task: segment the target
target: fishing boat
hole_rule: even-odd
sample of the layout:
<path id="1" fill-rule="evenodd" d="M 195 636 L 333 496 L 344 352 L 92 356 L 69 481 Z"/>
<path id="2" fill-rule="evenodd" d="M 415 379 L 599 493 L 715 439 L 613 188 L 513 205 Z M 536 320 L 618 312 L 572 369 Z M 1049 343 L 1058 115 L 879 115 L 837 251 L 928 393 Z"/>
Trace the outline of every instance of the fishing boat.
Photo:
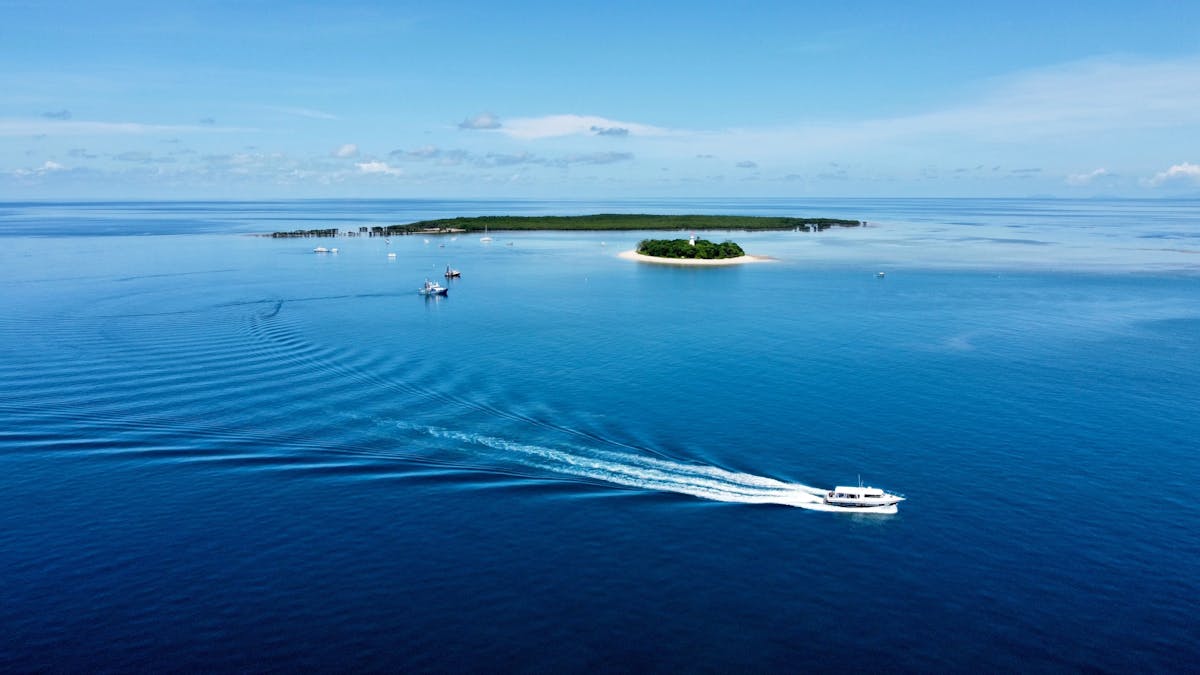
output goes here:
<path id="1" fill-rule="evenodd" d="M 424 285 L 417 292 L 425 296 L 435 296 L 437 295 L 444 296 L 448 295 L 448 288 L 442 286 L 436 282 L 426 279 Z"/>
<path id="2" fill-rule="evenodd" d="M 881 489 L 860 485 L 856 487 L 846 486 L 838 486 L 824 495 L 824 503 L 831 506 L 849 509 L 881 509 L 893 507 L 900 501 L 904 501 L 904 497 L 887 493 Z"/>
<path id="3" fill-rule="evenodd" d="M 447 266 L 444 276 L 448 279 L 461 277 L 461 273 L 460 271 L 449 266 Z"/>

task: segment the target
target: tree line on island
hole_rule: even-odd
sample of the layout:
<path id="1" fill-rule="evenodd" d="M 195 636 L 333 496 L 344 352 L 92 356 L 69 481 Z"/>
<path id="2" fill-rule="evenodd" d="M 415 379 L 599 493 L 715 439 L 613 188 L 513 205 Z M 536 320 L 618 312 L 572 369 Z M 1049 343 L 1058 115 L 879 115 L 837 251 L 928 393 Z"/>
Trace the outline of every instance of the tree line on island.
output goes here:
<path id="1" fill-rule="evenodd" d="M 621 214 L 594 214 L 574 216 L 486 216 L 420 221 L 407 226 L 419 231 L 434 229 L 459 229 L 467 231 L 482 231 L 485 227 L 491 230 L 593 230 L 608 231 L 631 230 L 793 230 L 810 231 L 823 230 L 833 227 L 856 227 L 862 225 L 862 221 L 830 218 L 806 218 L 763 216 Z"/>
<path id="2" fill-rule="evenodd" d="M 638 243 L 637 253 L 649 256 L 663 258 L 712 260 L 734 258 L 745 255 L 744 250 L 736 243 L 728 240 L 718 244 L 708 240 L 702 239 L 691 240 L 685 239 L 645 239 Z"/>
<path id="3" fill-rule="evenodd" d="M 580 230 L 607 231 L 634 230 L 773 230 L 821 231 L 833 227 L 856 227 L 865 224 L 857 220 L 760 216 L 618 214 L 596 214 L 576 216 L 482 216 L 429 220 L 385 226 L 362 227 L 341 233 L 337 228 L 274 232 L 271 236 L 275 238 L 352 236 L 393 236 L 415 234 L 441 234 L 490 230 L 555 230 L 559 231 Z"/>

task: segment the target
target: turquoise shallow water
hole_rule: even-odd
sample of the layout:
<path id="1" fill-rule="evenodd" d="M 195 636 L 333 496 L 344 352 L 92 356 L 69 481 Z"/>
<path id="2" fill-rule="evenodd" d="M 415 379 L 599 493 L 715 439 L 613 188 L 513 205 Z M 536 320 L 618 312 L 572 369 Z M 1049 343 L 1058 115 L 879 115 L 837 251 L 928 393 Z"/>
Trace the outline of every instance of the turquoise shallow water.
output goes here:
<path id="1" fill-rule="evenodd" d="M 346 202 L 0 205 L 0 272 L 7 302 L 0 324 L 0 666 L 9 669 L 630 669 L 718 671 L 854 664 L 865 669 L 1194 670 L 1200 510 L 1187 493 L 1199 474 L 1200 210 L 1195 202 L 1068 202 L 1013 200 L 716 201 L 704 202 Z M 474 236 L 278 241 L 246 233 L 303 227 L 367 225 L 475 213 L 562 213 L 598 211 L 730 212 L 866 218 L 868 228 L 820 233 L 724 233 L 776 263 L 706 270 L 637 265 L 615 257 L 645 233 L 495 233 L 491 246 Z M 907 494 L 897 516 L 848 516 L 767 504 L 797 485 L 828 487 L 858 479 Z M 445 299 L 423 300 L 414 290 L 450 263 L 464 272 Z M 310 253 L 318 243 L 340 247 L 337 256 Z"/>

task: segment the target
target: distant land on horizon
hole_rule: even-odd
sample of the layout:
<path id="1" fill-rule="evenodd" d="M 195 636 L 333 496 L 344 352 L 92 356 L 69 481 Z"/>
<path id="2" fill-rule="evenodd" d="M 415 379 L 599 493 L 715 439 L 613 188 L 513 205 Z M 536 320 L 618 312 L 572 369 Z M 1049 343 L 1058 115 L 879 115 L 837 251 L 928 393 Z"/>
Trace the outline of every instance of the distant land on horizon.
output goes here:
<path id="1" fill-rule="evenodd" d="M 419 233 L 477 232 L 486 230 L 505 231 L 573 231 L 668 230 L 788 230 L 819 231 L 834 227 L 857 227 L 863 225 L 865 221 L 830 218 L 810 218 L 758 216 L 623 214 L 595 214 L 576 216 L 485 216 L 436 219 L 387 226 L 359 227 L 357 233 L 373 236 L 384 236 Z M 319 229 L 272 233 L 272 237 L 335 236 L 339 231 L 335 229 Z"/>

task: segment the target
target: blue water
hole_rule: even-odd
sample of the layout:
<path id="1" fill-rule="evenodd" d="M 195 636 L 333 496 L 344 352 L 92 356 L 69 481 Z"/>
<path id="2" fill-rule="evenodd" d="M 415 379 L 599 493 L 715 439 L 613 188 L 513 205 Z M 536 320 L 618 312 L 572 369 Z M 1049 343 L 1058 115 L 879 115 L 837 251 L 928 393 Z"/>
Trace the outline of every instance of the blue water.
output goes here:
<path id="1" fill-rule="evenodd" d="M 0 670 L 83 670 L 794 671 L 801 667 L 864 670 L 1194 671 L 1200 658 L 1200 508 L 1192 493 L 1200 473 L 1200 202 L 1190 201 L 913 200 L 775 200 L 593 202 L 326 201 L 231 203 L 0 203 L 0 567 Z M 848 217 L 870 220 L 868 228 L 812 233 L 716 233 L 776 262 L 731 268 L 687 269 L 641 265 L 616 258 L 646 233 L 497 233 L 489 246 L 474 236 L 274 240 L 251 232 L 396 223 L 440 216 L 594 212 L 740 213 Z M 858 479 L 908 495 L 895 516 L 829 514 L 773 504 L 795 486 L 854 484 Z M 414 290 L 450 263 L 464 272 L 445 298 L 424 300 Z M 314 245 L 338 246 L 338 255 L 313 255 Z"/>

